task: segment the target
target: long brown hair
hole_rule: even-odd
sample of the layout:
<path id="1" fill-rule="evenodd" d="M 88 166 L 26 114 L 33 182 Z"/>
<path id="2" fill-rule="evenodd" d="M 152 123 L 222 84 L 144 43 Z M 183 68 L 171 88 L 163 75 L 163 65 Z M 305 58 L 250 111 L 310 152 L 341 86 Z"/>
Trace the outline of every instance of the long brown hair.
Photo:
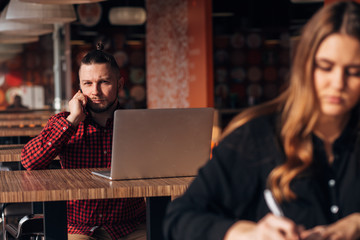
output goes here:
<path id="1" fill-rule="evenodd" d="M 304 27 L 301 35 L 298 41 L 293 60 L 290 76 L 289 86 L 280 96 L 271 101 L 245 110 L 233 119 L 224 131 L 223 136 L 227 135 L 235 129 L 250 120 L 259 116 L 277 112 L 281 113 L 281 130 L 280 135 L 286 157 L 285 163 L 273 169 L 268 178 L 268 184 L 278 201 L 289 200 L 294 199 L 296 196 L 290 188 L 290 182 L 300 173 L 310 166 L 313 160 L 313 147 L 311 138 L 311 134 L 318 119 L 320 111 L 319 104 L 316 96 L 313 77 L 314 69 L 314 61 L 315 55 L 319 46 L 325 38 L 334 33 L 346 34 L 356 38 L 360 41 L 360 5 L 354 2 L 345 1 L 328 5 L 319 10 L 308 22 Z"/>

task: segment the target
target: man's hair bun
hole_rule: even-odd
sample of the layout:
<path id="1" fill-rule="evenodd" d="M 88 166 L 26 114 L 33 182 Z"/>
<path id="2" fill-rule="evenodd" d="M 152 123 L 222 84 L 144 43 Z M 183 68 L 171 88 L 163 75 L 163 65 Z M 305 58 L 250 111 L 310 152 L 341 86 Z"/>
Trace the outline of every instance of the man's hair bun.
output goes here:
<path id="1" fill-rule="evenodd" d="M 97 50 L 102 51 L 104 49 L 104 45 L 101 41 L 97 43 L 97 47 L 96 45 Z"/>

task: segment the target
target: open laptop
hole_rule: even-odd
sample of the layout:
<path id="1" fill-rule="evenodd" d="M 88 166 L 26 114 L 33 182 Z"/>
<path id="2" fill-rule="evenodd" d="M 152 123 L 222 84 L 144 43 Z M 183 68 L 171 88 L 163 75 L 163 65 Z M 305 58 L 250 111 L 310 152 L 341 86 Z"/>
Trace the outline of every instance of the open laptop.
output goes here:
<path id="1" fill-rule="evenodd" d="M 111 169 L 104 171 L 92 172 L 93 174 L 113 180 L 187 176 L 195 176 L 199 168 L 209 159 L 211 148 L 211 143 L 214 108 L 176 108 L 172 109 L 147 109 L 115 110 L 114 121 Z"/>

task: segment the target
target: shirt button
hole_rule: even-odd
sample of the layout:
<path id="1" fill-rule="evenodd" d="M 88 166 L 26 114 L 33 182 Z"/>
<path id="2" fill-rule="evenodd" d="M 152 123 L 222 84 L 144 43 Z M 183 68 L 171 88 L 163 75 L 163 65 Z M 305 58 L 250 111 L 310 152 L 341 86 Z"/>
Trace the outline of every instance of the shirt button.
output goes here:
<path id="1" fill-rule="evenodd" d="M 330 209 L 330 211 L 334 214 L 338 213 L 339 209 L 340 208 L 336 205 L 332 205 Z"/>
<path id="2" fill-rule="evenodd" d="M 50 142 L 47 143 L 50 147 L 52 143 Z"/>
<path id="3" fill-rule="evenodd" d="M 331 187 L 334 187 L 336 183 L 337 182 L 333 179 L 331 179 L 328 181 L 328 185 Z"/>
<path id="4" fill-rule="evenodd" d="M 107 154 L 107 151 L 104 151 L 104 154 Z"/>
<path id="5" fill-rule="evenodd" d="M 63 126 L 63 130 L 66 130 L 68 128 L 64 127 Z"/>
<path id="6" fill-rule="evenodd" d="M 104 216 L 101 214 L 99 214 L 99 217 L 102 218 Z"/>

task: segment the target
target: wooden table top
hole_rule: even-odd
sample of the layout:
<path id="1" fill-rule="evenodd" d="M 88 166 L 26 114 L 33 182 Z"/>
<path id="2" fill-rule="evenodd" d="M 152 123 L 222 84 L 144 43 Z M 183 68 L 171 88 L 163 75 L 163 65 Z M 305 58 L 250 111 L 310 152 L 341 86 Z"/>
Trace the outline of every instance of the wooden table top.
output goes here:
<path id="1" fill-rule="evenodd" d="M 34 111 L 28 110 L 30 111 L 0 111 L 0 120 L 10 120 L 21 119 L 25 120 L 38 119 L 43 119 L 47 120 L 51 116 L 55 114 L 55 112 L 53 111 Z"/>
<path id="2" fill-rule="evenodd" d="M 43 128 L 44 127 L 16 127 L 12 128 L 4 127 L 0 127 L 0 137 L 4 137 L 23 136 L 36 136 L 40 133 Z"/>
<path id="3" fill-rule="evenodd" d="M 4 112 L 0 111 L 0 127 L 10 127 L 8 128 L 16 127 L 20 128 L 27 127 L 34 127 L 39 126 L 44 127 L 50 117 L 55 114 L 53 111 L 32 111 L 10 112 Z"/>
<path id="4" fill-rule="evenodd" d="M 11 119 L 6 119 L 4 120 L 0 120 L 0 127 L 20 127 L 18 128 L 27 127 L 34 127 L 39 126 L 44 127 L 46 124 L 48 120 L 46 119 L 17 119 L 9 120 Z"/>
<path id="5" fill-rule="evenodd" d="M 21 159 L 21 153 L 22 149 L 24 146 L 24 144 L 7 144 L 5 145 L 0 145 L 0 162 L 19 162 Z M 55 160 L 59 160 L 59 159 L 58 155 L 55 159 Z"/>
<path id="6" fill-rule="evenodd" d="M 25 144 L 10 144 L 8 145 L 0 145 L 0 162 L 15 162 L 20 161 L 21 157 L 21 151 L 24 145 Z"/>
<path id="7" fill-rule="evenodd" d="M 91 199 L 117 198 L 138 197 L 173 196 L 178 196 L 183 194 L 194 178 L 190 177 L 164 178 L 131 180 L 112 181 L 90 174 L 94 170 L 104 170 L 102 169 L 56 169 L 54 170 L 14 171 L 0 171 L 0 202 L 25 202 L 48 201 L 59 201 L 68 200 Z"/>
<path id="8" fill-rule="evenodd" d="M 51 111 L 36 111 L 14 112 L 0 112 L 0 137 L 28 136 L 32 137 L 38 135 L 41 131 L 47 122 L 50 117 L 55 113 Z"/>

